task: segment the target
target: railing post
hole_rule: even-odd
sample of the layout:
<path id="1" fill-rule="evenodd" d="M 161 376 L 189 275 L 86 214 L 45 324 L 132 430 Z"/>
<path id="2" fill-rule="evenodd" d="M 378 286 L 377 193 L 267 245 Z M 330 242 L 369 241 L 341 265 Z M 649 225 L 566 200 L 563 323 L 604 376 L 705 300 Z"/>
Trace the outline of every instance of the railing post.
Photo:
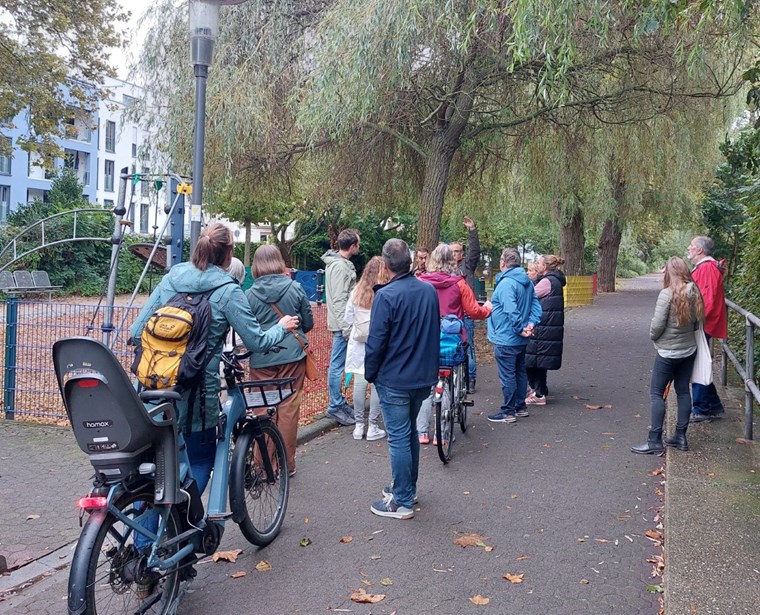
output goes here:
<path id="1" fill-rule="evenodd" d="M 7 299 L 6 308 L 5 358 L 4 391 L 4 410 L 6 419 L 14 419 L 15 409 L 16 373 L 17 325 L 18 327 L 18 298 L 11 297 Z"/>
<path id="2" fill-rule="evenodd" d="M 727 380 L 728 356 L 726 350 L 728 339 L 720 341 L 721 353 L 721 364 L 720 368 L 721 386 L 726 387 L 727 385 Z"/>
<path id="3" fill-rule="evenodd" d="M 317 293 L 317 305 L 322 305 L 322 295 L 325 289 L 324 283 L 325 277 L 325 271 L 322 269 L 317 269 L 317 288 L 316 286 Z"/>
<path id="4" fill-rule="evenodd" d="M 747 383 L 754 380 L 754 333 L 753 326 L 749 318 L 745 316 L 745 370 L 746 374 L 745 391 L 744 428 L 744 439 L 753 440 L 753 405 L 754 397 Z"/>

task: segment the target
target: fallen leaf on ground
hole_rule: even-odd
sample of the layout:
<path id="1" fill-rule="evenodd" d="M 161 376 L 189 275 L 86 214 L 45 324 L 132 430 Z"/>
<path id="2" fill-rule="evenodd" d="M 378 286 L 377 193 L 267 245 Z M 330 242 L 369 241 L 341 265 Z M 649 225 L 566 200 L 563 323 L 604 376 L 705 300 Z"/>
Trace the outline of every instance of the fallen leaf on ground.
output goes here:
<path id="1" fill-rule="evenodd" d="M 457 545 L 463 548 L 470 546 L 478 546 L 482 547 L 485 546 L 484 541 L 489 538 L 476 534 L 464 534 L 452 542 Z"/>
<path id="2" fill-rule="evenodd" d="M 516 561 L 523 561 L 529 559 L 529 556 L 520 556 L 516 558 Z"/>
<path id="3" fill-rule="evenodd" d="M 344 536 L 340 538 L 339 542 L 342 543 L 348 543 L 352 542 L 353 538 L 350 536 Z"/>
<path id="4" fill-rule="evenodd" d="M 660 541 L 664 538 L 662 532 L 649 529 L 651 530 L 646 530 L 645 535 L 649 538 L 655 540 Z"/>
<path id="5" fill-rule="evenodd" d="M 393 584 L 393 581 L 389 578 L 382 578 L 380 581 L 381 585 L 385 586 L 389 586 Z"/>
<path id="6" fill-rule="evenodd" d="M 711 472 L 707 472 L 707 476 L 711 478 L 716 476 L 715 472 L 709 471 Z"/>
<path id="7" fill-rule="evenodd" d="M 470 495 L 470 491 L 465 491 L 464 490 L 463 495 Z"/>
<path id="8" fill-rule="evenodd" d="M 594 541 L 604 544 L 611 542 L 607 539 L 602 538 L 598 538 Z"/>
<path id="9" fill-rule="evenodd" d="M 309 523 L 309 518 L 307 517 L 304 518 L 304 523 L 307 524 Z"/>
<path id="10" fill-rule="evenodd" d="M 311 544 L 313 542 L 308 538 L 302 538 L 299 542 L 299 546 L 304 547 L 305 547 Z"/>
<path id="11" fill-rule="evenodd" d="M 367 593 L 362 587 L 352 593 L 350 598 L 353 602 L 362 603 L 377 603 L 381 601 L 385 598 L 385 595 L 379 594 L 373 594 Z"/>
<path id="12" fill-rule="evenodd" d="M 272 567 L 270 563 L 265 560 L 261 560 L 263 561 L 258 562 L 256 566 L 255 567 L 256 570 L 260 572 L 264 572 L 271 571 Z"/>
<path id="13" fill-rule="evenodd" d="M 662 474 L 663 474 L 664 471 L 663 468 L 659 468 L 655 470 L 654 470 L 651 472 L 649 472 L 649 476 L 656 476 Z"/>
<path id="14" fill-rule="evenodd" d="M 486 605 L 490 603 L 490 599 L 486 597 L 484 597 L 480 595 L 476 595 L 469 598 L 469 599 L 472 604 L 479 605 Z"/>
<path id="15" fill-rule="evenodd" d="M 519 584 L 523 582 L 524 578 L 524 573 L 518 574 L 505 573 L 502 578 L 503 578 L 509 581 L 513 584 Z"/>
<path id="16" fill-rule="evenodd" d="M 647 592 L 652 593 L 663 593 L 664 589 L 662 585 L 658 584 L 656 585 L 648 585 L 647 588 Z"/>
<path id="17" fill-rule="evenodd" d="M 369 581 L 365 579 L 362 579 L 361 582 L 368 587 L 372 587 L 373 586 L 372 582 Z"/>
<path id="18" fill-rule="evenodd" d="M 486 546 L 485 548 L 484 546 L 484 551 L 487 552 L 491 552 L 495 549 L 494 548 L 493 546 Z"/>
<path id="19" fill-rule="evenodd" d="M 234 563 L 239 555 L 242 553 L 242 549 L 234 549 L 236 550 L 224 551 L 218 551 L 212 555 L 212 559 L 215 563 L 221 560 Z"/>
<path id="20" fill-rule="evenodd" d="M 544 443 L 543 446 L 545 448 L 551 448 L 551 445 L 547 443 Z"/>
<path id="21" fill-rule="evenodd" d="M 381 556 L 379 555 L 372 555 L 371 558 L 373 560 L 377 560 L 381 559 Z"/>
<path id="22" fill-rule="evenodd" d="M 35 520 L 40 518 L 40 515 L 38 514 L 31 514 L 26 517 L 26 520 Z"/>
<path id="23" fill-rule="evenodd" d="M 581 537 L 576 540 L 581 543 L 585 542 L 585 538 Z"/>
<path id="24" fill-rule="evenodd" d="M 590 410 L 597 410 L 602 409 L 605 407 L 603 405 L 585 404 L 584 403 L 585 408 L 589 409 Z"/>
<path id="25" fill-rule="evenodd" d="M 743 438 L 736 438 L 736 443 L 740 445 L 744 445 L 753 444 L 753 442 L 754 441 Z"/>
<path id="26" fill-rule="evenodd" d="M 589 580 L 584 578 L 580 580 L 580 584 L 589 584 Z"/>
<path id="27" fill-rule="evenodd" d="M 613 436 L 617 435 L 617 432 L 604 432 L 600 435 L 609 436 Z"/>
<path id="28" fill-rule="evenodd" d="M 602 407 L 605 409 L 612 409 L 613 407 L 613 405 L 611 404 L 606 404 Z"/>
<path id="29" fill-rule="evenodd" d="M 240 571 L 230 575 L 230 577 L 235 579 L 238 578 L 244 577 L 248 574 L 244 571 Z"/>

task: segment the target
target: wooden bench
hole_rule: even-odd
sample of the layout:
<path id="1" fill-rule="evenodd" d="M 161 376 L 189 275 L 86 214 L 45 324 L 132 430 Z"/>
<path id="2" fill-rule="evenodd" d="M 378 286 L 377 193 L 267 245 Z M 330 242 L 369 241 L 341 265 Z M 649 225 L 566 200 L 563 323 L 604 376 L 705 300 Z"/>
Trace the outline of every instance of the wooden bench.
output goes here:
<path id="1" fill-rule="evenodd" d="M 22 270 L 13 272 L 7 271 L 0 271 L 0 290 L 4 293 L 14 295 L 37 294 L 48 293 L 48 300 L 52 300 L 52 292 L 62 287 L 51 285 L 48 272 L 40 270 L 31 272 Z"/>

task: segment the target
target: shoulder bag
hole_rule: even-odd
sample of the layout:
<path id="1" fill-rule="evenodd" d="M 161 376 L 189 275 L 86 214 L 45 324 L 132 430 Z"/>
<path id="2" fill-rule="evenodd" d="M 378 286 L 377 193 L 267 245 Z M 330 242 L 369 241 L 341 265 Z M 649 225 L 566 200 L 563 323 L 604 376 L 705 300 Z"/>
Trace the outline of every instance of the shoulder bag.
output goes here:
<path id="1" fill-rule="evenodd" d="M 306 367 L 305 374 L 306 378 L 310 380 L 317 380 L 319 377 L 319 371 L 314 356 L 313 352 L 310 348 L 308 342 L 304 342 L 299 334 L 295 330 L 291 332 L 299 343 L 304 351 L 306 356 L 305 357 L 306 361 L 305 366 Z M 281 319 L 284 315 L 276 305 L 272 303 L 270 305 Z"/>
<path id="2" fill-rule="evenodd" d="M 712 360 L 709 346 L 704 331 L 703 324 L 700 324 L 698 329 L 694 331 L 697 350 L 692 373 L 691 382 L 696 384 L 707 385 L 711 384 L 713 379 Z"/>

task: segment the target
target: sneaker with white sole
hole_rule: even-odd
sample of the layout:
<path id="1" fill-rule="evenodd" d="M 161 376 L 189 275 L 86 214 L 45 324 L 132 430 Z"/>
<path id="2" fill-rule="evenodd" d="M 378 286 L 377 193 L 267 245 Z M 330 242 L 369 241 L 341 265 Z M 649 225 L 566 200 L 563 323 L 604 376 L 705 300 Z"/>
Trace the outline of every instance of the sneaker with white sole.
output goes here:
<path id="1" fill-rule="evenodd" d="M 487 420 L 491 422 L 516 423 L 517 421 L 515 414 L 500 411 L 500 412 L 495 413 L 487 416 Z"/>
<path id="2" fill-rule="evenodd" d="M 386 432 L 377 426 L 376 424 L 370 423 L 366 436 L 367 441 L 373 441 L 381 439 L 386 437 Z"/>
<path id="3" fill-rule="evenodd" d="M 358 440 L 362 440 L 362 439 L 364 435 L 364 427 L 365 427 L 364 423 L 356 423 L 354 428 L 353 435 L 353 439 Z"/>
<path id="4" fill-rule="evenodd" d="M 525 399 L 525 403 L 529 405 L 546 405 L 546 396 L 539 396 L 532 392 Z"/>
<path id="5" fill-rule="evenodd" d="M 527 407 L 524 407 L 516 409 L 515 416 L 520 418 L 524 418 L 529 416 L 529 413 Z"/>
<path id="6" fill-rule="evenodd" d="M 393 498 L 392 486 L 390 485 L 383 488 L 382 494 L 385 499 Z M 413 504 L 417 504 L 418 502 L 418 498 L 416 492 L 413 497 Z"/>
<path id="7" fill-rule="evenodd" d="M 400 505 L 391 497 L 373 503 L 370 508 L 371 512 L 379 516 L 400 519 L 409 519 L 413 517 L 414 513 L 413 509 Z"/>

